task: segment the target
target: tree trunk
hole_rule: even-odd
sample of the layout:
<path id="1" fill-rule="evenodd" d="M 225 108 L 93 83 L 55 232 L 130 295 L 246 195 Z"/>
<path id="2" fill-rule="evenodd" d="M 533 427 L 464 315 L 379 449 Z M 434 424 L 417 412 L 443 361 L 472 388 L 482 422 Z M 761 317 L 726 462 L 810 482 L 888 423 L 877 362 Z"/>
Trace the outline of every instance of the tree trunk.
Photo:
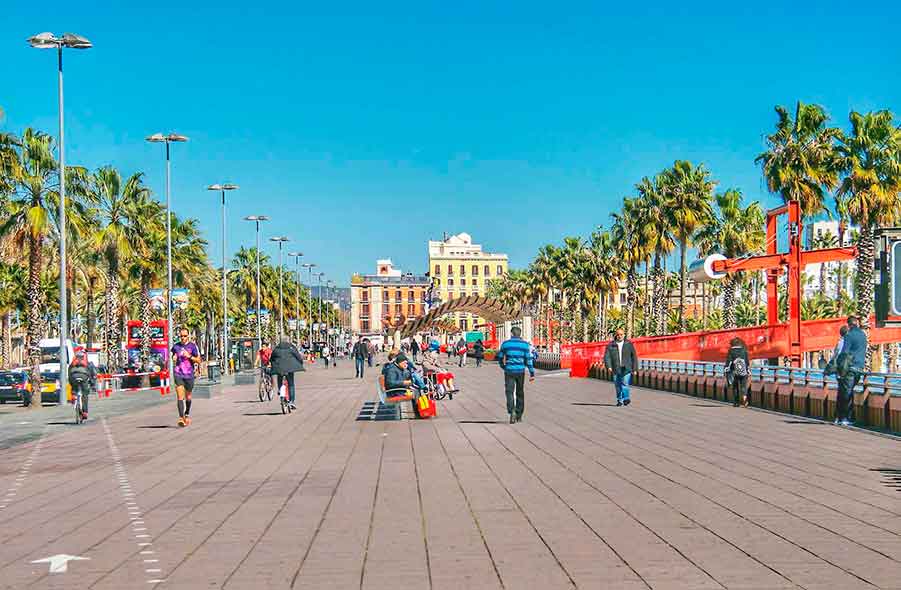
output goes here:
<path id="1" fill-rule="evenodd" d="M 30 383 L 31 387 L 31 409 L 40 409 L 42 405 L 41 394 L 41 381 L 40 368 L 41 356 L 39 344 L 43 331 L 42 313 L 44 308 L 40 282 L 42 266 L 41 238 L 29 234 L 29 282 L 28 287 L 27 334 L 26 345 L 28 362 L 31 367 Z"/>
<path id="2" fill-rule="evenodd" d="M 687 240 L 683 239 L 680 242 L 680 300 L 678 317 L 679 319 L 679 329 L 683 334 L 686 330 L 685 304 L 686 292 L 687 270 Z"/>
<path id="3" fill-rule="evenodd" d="M 827 285 L 826 286 L 827 274 L 827 264 L 821 261 L 819 271 L 819 294 L 825 298 Z"/>
<path id="4" fill-rule="evenodd" d="M 607 294 L 603 294 L 601 302 L 601 334 L 599 340 L 606 340 L 608 333 L 608 325 L 607 302 Z"/>
<path id="5" fill-rule="evenodd" d="M 86 318 L 86 346 L 90 347 L 93 345 L 94 337 L 94 283 L 95 279 L 89 278 L 87 282 L 86 297 L 86 308 L 85 312 Z"/>
<path id="6" fill-rule="evenodd" d="M 119 284 L 117 273 L 110 269 L 108 279 L 107 289 L 105 295 L 106 316 L 107 320 L 106 329 L 107 335 L 105 344 L 108 366 L 110 370 L 117 371 L 122 367 L 119 353 L 121 348 L 120 317 Z"/>
<path id="7" fill-rule="evenodd" d="M 9 344 L 10 328 L 10 312 L 4 312 L 0 321 L 2 321 L 2 338 L 0 338 L 0 366 L 5 369 L 9 368 L 10 364 L 9 360 L 10 352 Z"/>
<path id="8" fill-rule="evenodd" d="M 653 291 L 652 328 L 653 334 L 657 335 L 661 335 L 665 333 L 665 324 L 664 320 L 665 316 L 666 301 L 665 284 L 665 273 L 662 267 L 661 254 L 655 254 L 653 272 Z"/>
<path id="9" fill-rule="evenodd" d="M 151 300 L 149 293 L 149 283 L 145 280 L 142 285 L 141 290 L 141 304 L 140 313 L 142 325 L 141 332 L 141 360 L 143 367 L 149 367 L 152 341 L 151 334 L 151 319 L 152 315 Z"/>
<path id="10" fill-rule="evenodd" d="M 857 301 L 857 313 L 860 317 L 862 328 L 865 332 L 869 342 L 870 330 L 870 318 L 873 311 L 874 298 L 873 275 L 873 267 L 875 252 L 875 246 L 873 228 L 866 224 L 861 224 L 857 260 L 856 259 L 857 269 L 854 294 Z M 871 365 L 874 347 L 870 346 L 868 350 L 866 367 L 868 371 Z"/>
<path id="11" fill-rule="evenodd" d="M 734 329 L 736 325 L 735 303 L 736 285 L 733 275 L 724 277 L 723 292 L 723 327 L 729 329 Z"/>
<path id="12" fill-rule="evenodd" d="M 630 338 L 634 331 L 634 311 L 636 299 L 637 281 L 636 271 L 634 265 L 629 268 L 627 276 L 627 309 L 625 327 L 626 337 Z"/>

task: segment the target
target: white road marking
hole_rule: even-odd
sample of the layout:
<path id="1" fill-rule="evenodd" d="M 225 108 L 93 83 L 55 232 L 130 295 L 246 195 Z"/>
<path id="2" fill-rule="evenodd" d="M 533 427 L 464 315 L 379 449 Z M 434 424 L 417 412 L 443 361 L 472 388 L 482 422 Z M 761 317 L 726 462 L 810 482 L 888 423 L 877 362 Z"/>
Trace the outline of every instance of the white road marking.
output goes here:
<path id="1" fill-rule="evenodd" d="M 91 560 L 87 557 L 76 556 L 64 554 L 59 554 L 49 557 L 31 561 L 32 564 L 43 563 L 49 563 L 49 573 L 66 573 L 68 568 L 68 562 L 70 561 Z"/>

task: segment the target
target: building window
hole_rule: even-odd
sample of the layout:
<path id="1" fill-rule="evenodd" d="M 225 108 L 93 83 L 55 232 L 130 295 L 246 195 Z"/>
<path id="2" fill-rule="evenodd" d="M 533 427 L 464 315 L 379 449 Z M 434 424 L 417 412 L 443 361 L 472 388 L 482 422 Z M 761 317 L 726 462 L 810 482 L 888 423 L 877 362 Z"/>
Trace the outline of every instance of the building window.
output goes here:
<path id="1" fill-rule="evenodd" d="M 448 287 L 451 288 L 454 286 L 454 280 L 449 278 L 448 281 Z"/>
<path id="2" fill-rule="evenodd" d="M 472 281 L 472 285 L 473 287 L 477 287 L 478 285 L 478 279 L 473 278 Z"/>
<path id="3" fill-rule="evenodd" d="M 434 282 L 434 284 L 436 287 L 440 287 L 441 285 L 441 280 L 439 279 L 435 279 Z"/>
<path id="4" fill-rule="evenodd" d="M 460 284 L 461 282 L 461 287 L 465 287 L 466 285 L 466 279 L 461 279 Z"/>
<path id="5" fill-rule="evenodd" d="M 436 276 L 440 276 L 441 274 L 441 269 L 440 265 L 436 264 L 434 267 L 434 275 Z"/>
<path id="6" fill-rule="evenodd" d="M 367 300 L 368 302 L 368 290 L 363 290 L 361 294 L 362 301 L 366 302 Z"/>
<path id="7" fill-rule="evenodd" d="M 472 275 L 474 276 L 478 276 L 479 272 L 479 268 L 478 265 L 472 265 Z"/>
<path id="8" fill-rule="evenodd" d="M 408 307 L 408 317 L 411 317 L 416 315 L 416 308 L 415 304 L 409 304 Z"/>
<path id="9" fill-rule="evenodd" d="M 448 276 L 453 276 L 454 274 L 453 267 L 452 265 L 448 265 Z"/>
<path id="10" fill-rule="evenodd" d="M 370 310 L 369 304 L 365 302 L 362 306 L 361 316 L 369 316 Z"/>
<path id="11" fill-rule="evenodd" d="M 365 332 L 365 331 L 369 331 L 369 325 L 370 325 L 368 320 L 362 320 L 361 323 L 361 330 Z"/>
<path id="12" fill-rule="evenodd" d="M 383 301 L 388 301 L 389 299 L 389 292 L 388 290 L 384 290 L 383 293 Z"/>
<path id="13" fill-rule="evenodd" d="M 466 319 L 461 319 L 460 322 L 460 328 L 464 331 L 468 331 L 468 320 Z"/>
<path id="14" fill-rule="evenodd" d="M 395 302 L 401 302 L 402 300 L 402 293 L 400 290 L 396 290 L 395 293 Z"/>
<path id="15" fill-rule="evenodd" d="M 463 264 L 461 264 L 459 268 L 460 272 L 460 276 L 465 276 L 466 274 L 466 266 Z"/>
<path id="16" fill-rule="evenodd" d="M 497 265 L 496 274 L 496 276 L 502 276 L 504 271 L 503 272 L 503 268 L 501 265 Z"/>
<path id="17" fill-rule="evenodd" d="M 388 303 L 383 303 L 382 308 L 382 316 L 387 318 L 390 314 L 390 308 Z"/>
<path id="18" fill-rule="evenodd" d="M 489 277 L 490 275 L 490 268 L 487 264 L 483 266 L 484 276 Z"/>
<path id="19" fill-rule="evenodd" d="M 621 305 L 626 303 L 626 294 L 624 293 L 620 293 L 620 303 Z"/>
<path id="20" fill-rule="evenodd" d="M 415 300 L 415 298 L 414 291 L 410 290 L 408 292 L 408 302 L 414 302 Z"/>
<path id="21" fill-rule="evenodd" d="M 402 314 L 402 304 L 396 304 L 395 307 L 395 313 L 398 317 L 399 316 Z"/>

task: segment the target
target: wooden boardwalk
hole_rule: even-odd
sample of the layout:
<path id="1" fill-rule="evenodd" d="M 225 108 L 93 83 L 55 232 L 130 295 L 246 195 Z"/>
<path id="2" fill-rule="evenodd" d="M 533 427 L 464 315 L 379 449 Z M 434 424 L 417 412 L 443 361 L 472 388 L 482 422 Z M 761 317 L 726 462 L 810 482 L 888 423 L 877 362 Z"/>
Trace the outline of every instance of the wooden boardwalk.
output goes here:
<path id="1" fill-rule="evenodd" d="M 525 422 L 507 425 L 499 368 L 492 364 L 457 371 L 463 394 L 439 405 L 439 418 L 426 421 L 356 422 L 363 401 L 374 399 L 374 369 L 359 381 L 348 363 L 335 369 L 316 368 L 299 376 L 299 412 L 283 417 L 274 402 L 260 404 L 251 388 L 234 388 L 218 399 L 195 401 L 194 425 L 182 430 L 174 428 L 174 402 L 94 422 L 2 451 L 0 467 L 0 588 L 253 588 L 458 590 L 463 589 L 782 589 L 901 589 L 901 494 L 890 470 L 901 470 L 901 442 L 891 438 L 659 392 L 634 390 L 632 407 L 616 408 L 610 384 L 546 372 L 528 387 Z M 67 572 L 48 574 L 49 564 L 30 562 L 59 554 L 89 558 L 68 562 Z"/>

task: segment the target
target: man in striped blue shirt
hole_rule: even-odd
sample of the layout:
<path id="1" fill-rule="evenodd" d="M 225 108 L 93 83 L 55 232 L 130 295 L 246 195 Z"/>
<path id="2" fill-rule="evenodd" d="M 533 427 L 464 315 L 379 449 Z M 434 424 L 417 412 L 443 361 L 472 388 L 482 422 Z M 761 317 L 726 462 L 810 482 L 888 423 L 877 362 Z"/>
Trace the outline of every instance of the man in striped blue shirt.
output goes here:
<path id="1" fill-rule="evenodd" d="M 496 357 L 501 367 L 504 371 L 505 391 L 510 424 L 521 421 L 524 410 L 524 392 L 525 372 L 527 368 L 530 375 L 530 382 L 534 380 L 534 369 L 532 357 L 530 350 L 530 344 L 521 338 L 521 328 L 514 326 L 511 330 L 511 338 L 503 342 L 497 353 Z"/>

